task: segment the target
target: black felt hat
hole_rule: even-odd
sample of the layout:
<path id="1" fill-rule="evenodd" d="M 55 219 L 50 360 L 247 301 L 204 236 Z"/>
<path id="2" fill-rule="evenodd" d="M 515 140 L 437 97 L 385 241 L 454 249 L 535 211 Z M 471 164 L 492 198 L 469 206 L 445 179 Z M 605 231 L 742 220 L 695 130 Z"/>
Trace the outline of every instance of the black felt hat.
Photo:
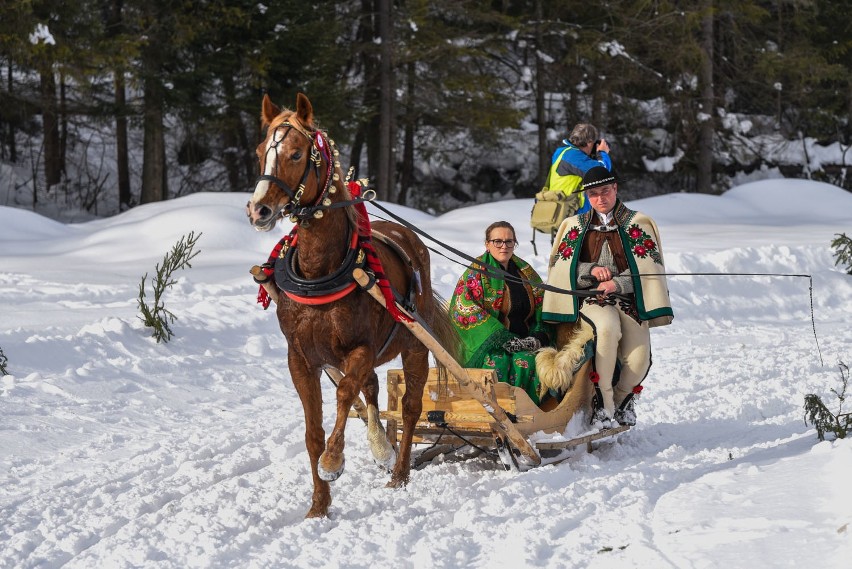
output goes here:
<path id="1" fill-rule="evenodd" d="M 586 172 L 582 180 L 582 191 L 601 186 L 612 184 L 617 182 L 617 178 L 614 172 L 612 172 L 603 166 L 595 166 Z"/>

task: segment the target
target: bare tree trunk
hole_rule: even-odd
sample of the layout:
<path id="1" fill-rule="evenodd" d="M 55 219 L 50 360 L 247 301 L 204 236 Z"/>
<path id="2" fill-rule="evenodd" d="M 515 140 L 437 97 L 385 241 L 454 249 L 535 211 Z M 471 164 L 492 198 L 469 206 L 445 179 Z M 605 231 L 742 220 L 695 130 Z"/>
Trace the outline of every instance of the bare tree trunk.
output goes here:
<path id="1" fill-rule="evenodd" d="M 545 105 L 546 88 L 544 79 L 545 75 L 544 64 L 539 52 L 543 47 L 543 36 L 542 32 L 543 18 L 542 0 L 536 0 L 535 9 L 535 36 L 536 44 L 533 51 L 535 59 L 535 68 L 536 72 L 535 83 L 535 97 L 538 144 L 538 174 L 537 187 L 542 187 L 546 180 L 551 164 L 546 134 L 547 128 L 547 121 Z"/>
<path id="2" fill-rule="evenodd" d="M 59 138 L 59 147 L 58 166 L 62 174 L 67 174 L 66 163 L 67 149 L 68 127 L 67 98 L 67 92 L 64 74 L 60 73 L 59 95 L 58 108 Z"/>
<path id="3" fill-rule="evenodd" d="M 144 133 L 143 152 L 142 185 L 140 203 L 150 203 L 165 200 L 167 196 L 164 129 L 164 116 L 162 86 L 157 78 L 150 76 L 145 80 L 143 123 Z"/>
<path id="4" fill-rule="evenodd" d="M 7 146 L 9 147 L 9 158 L 12 163 L 17 162 L 17 150 L 15 137 L 16 125 L 16 120 L 10 115 Z M 13 65 L 10 58 L 7 68 L 7 80 L 8 92 L 11 97 L 14 88 L 13 73 Z"/>
<path id="5" fill-rule="evenodd" d="M 126 96 L 126 85 L 123 68 L 120 66 L 114 70 L 114 90 L 116 134 L 116 156 L 119 212 L 131 208 L 131 196 L 129 172 L 128 131 Z M 124 32 L 123 17 L 123 8 L 124 0 L 109 0 L 108 5 L 104 5 L 104 16 L 106 20 L 108 37 L 113 38 Z"/>
<path id="6" fill-rule="evenodd" d="M 379 36 L 381 41 L 380 58 L 379 126 L 379 146 L 378 179 L 376 187 L 378 199 L 389 201 L 393 198 L 394 161 L 393 144 L 393 102 L 394 96 L 392 72 L 392 44 L 391 13 L 391 0 L 379 0 Z"/>
<path id="7" fill-rule="evenodd" d="M 222 75 L 222 82 L 226 106 L 225 111 L 223 135 L 223 141 L 225 148 L 223 159 L 227 173 L 230 190 L 235 192 L 241 189 L 240 158 L 242 151 L 239 145 L 238 132 L 240 128 L 240 120 L 239 111 L 236 104 L 235 88 L 233 78 L 228 75 Z"/>
<path id="8" fill-rule="evenodd" d="M 47 69 L 43 69 L 40 75 L 40 93 L 44 140 L 44 162 L 45 182 L 48 189 L 52 186 L 61 183 L 61 153 L 59 127 L 59 120 L 57 108 L 57 89 L 55 77 L 51 65 L 47 63 Z"/>
<path id="9" fill-rule="evenodd" d="M 700 72 L 701 94 L 701 112 L 699 116 L 699 141 L 697 171 L 697 192 L 712 193 L 713 169 L 713 147 L 715 104 L 713 76 L 713 60 L 714 54 L 713 31 L 713 0 L 704 0 L 704 12 L 701 22 L 701 61 Z"/>
<path id="10" fill-rule="evenodd" d="M 361 0 L 362 8 L 362 15 L 358 32 L 358 41 L 364 46 L 361 51 L 364 81 L 364 89 L 363 106 L 366 111 L 366 118 L 356 135 L 356 141 L 353 145 L 353 163 L 360 178 L 367 177 L 374 183 L 381 183 L 376 180 L 379 167 L 380 105 L 379 64 L 372 48 L 378 33 L 377 0 Z M 366 172 L 360 172 L 360 157 L 362 153 L 362 149 L 366 149 Z"/>
<path id="11" fill-rule="evenodd" d="M 146 17 L 158 24 L 150 30 L 152 36 L 141 52 L 141 76 L 143 80 L 143 159 L 140 204 L 165 200 L 168 196 L 166 176 L 164 115 L 165 117 L 165 86 L 162 79 L 163 64 L 167 57 L 165 53 L 169 40 L 168 35 L 163 26 L 164 7 L 158 3 L 147 3 L 144 8 Z"/>
<path id="12" fill-rule="evenodd" d="M 415 103 L 415 62 L 409 62 L 406 66 L 406 106 L 404 118 L 404 138 L 401 171 L 400 176 L 400 191 L 396 202 L 406 206 L 408 192 L 413 180 L 414 160 L 414 135 L 416 128 Z"/>
<path id="13" fill-rule="evenodd" d="M 128 130 L 125 79 L 122 70 L 115 70 L 114 87 L 116 111 L 116 156 L 118 184 L 119 212 L 130 208 L 132 199 L 130 186 L 129 169 Z"/>

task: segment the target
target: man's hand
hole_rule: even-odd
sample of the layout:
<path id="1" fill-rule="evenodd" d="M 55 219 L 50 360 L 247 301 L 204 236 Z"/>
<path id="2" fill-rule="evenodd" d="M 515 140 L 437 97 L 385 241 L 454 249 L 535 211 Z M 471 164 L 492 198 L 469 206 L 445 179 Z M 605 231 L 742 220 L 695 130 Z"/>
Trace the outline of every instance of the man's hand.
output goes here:
<path id="1" fill-rule="evenodd" d="M 590 272 L 591 276 L 592 276 L 600 282 L 609 281 L 612 279 L 612 272 L 607 267 L 595 266 Z"/>
<path id="2" fill-rule="evenodd" d="M 509 353 L 516 353 L 526 351 L 535 351 L 541 348 L 541 342 L 536 338 L 531 336 L 524 338 L 514 338 L 503 344 L 503 348 Z"/>
<path id="3" fill-rule="evenodd" d="M 609 295 L 617 292 L 617 286 L 614 280 L 608 280 L 598 284 L 597 289 L 602 292 L 598 295 L 598 299 L 601 300 Z"/>

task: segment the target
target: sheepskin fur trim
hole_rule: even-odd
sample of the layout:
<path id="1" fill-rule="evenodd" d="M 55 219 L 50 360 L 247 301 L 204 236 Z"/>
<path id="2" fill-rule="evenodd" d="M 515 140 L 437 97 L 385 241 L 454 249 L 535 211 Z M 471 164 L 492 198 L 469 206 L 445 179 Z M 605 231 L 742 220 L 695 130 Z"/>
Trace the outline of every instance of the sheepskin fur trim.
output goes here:
<path id="1" fill-rule="evenodd" d="M 580 318 L 578 324 L 560 324 L 559 328 L 573 328 L 567 340 L 559 350 L 552 348 L 544 348 L 536 353 L 536 369 L 542 390 L 553 389 L 563 393 L 571 388 L 576 370 L 583 363 L 584 349 L 586 343 L 594 338 L 594 332 L 592 326 Z M 557 332 L 558 344 L 564 334 Z"/>

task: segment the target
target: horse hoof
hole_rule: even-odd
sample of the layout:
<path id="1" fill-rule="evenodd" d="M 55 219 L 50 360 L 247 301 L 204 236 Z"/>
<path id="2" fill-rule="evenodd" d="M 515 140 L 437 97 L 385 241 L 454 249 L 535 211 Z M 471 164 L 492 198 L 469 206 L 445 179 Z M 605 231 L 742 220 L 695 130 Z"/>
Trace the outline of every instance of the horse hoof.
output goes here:
<path id="1" fill-rule="evenodd" d="M 305 517 L 306 519 L 315 518 L 323 518 L 328 517 L 328 513 L 327 508 L 321 508 L 314 506 L 308 512 Z"/>
<path id="2" fill-rule="evenodd" d="M 397 456 L 396 452 L 392 446 L 389 445 L 385 448 L 381 449 L 381 452 L 373 451 L 373 457 L 375 464 L 376 464 L 387 472 L 391 472 L 396 462 Z"/>
<path id="3" fill-rule="evenodd" d="M 386 485 L 387 488 L 401 488 L 406 486 L 408 482 L 407 477 L 406 479 L 394 477 L 392 477 L 390 481 Z"/>
<path id="4" fill-rule="evenodd" d="M 345 466 L 345 461 L 341 455 L 340 462 L 336 465 L 326 457 L 325 453 L 322 454 L 318 466 L 318 475 L 321 480 L 328 482 L 337 480 L 343 473 Z"/>
<path id="5" fill-rule="evenodd" d="M 313 503 L 312 506 L 307 513 L 305 517 L 306 519 L 315 518 L 324 518 L 328 517 L 329 504 L 327 503 L 323 504 Z"/>

